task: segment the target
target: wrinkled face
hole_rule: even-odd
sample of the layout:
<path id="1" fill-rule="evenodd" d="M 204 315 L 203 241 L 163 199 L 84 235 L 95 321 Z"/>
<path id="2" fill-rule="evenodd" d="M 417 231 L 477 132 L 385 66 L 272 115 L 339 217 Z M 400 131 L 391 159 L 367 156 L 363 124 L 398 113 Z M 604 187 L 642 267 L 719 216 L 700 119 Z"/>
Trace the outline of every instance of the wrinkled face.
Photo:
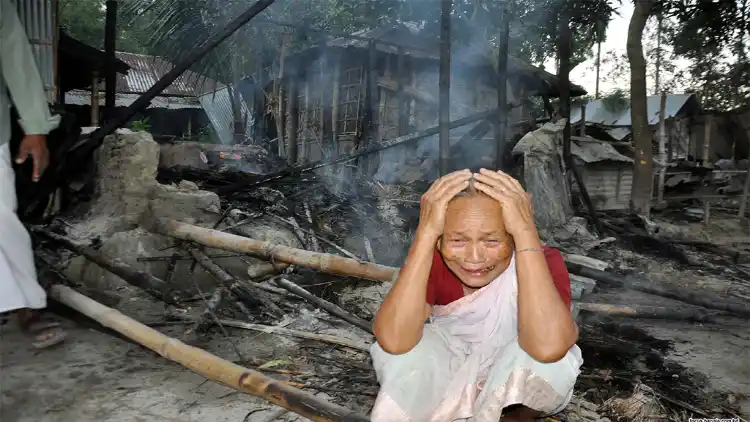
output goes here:
<path id="1" fill-rule="evenodd" d="M 478 289 L 485 286 L 500 275 L 509 265 L 513 250 L 512 238 L 505 229 L 501 206 L 497 201 L 484 195 L 472 195 L 453 199 L 448 205 L 443 236 L 439 242 L 438 247 L 448 268 L 470 289 Z"/>

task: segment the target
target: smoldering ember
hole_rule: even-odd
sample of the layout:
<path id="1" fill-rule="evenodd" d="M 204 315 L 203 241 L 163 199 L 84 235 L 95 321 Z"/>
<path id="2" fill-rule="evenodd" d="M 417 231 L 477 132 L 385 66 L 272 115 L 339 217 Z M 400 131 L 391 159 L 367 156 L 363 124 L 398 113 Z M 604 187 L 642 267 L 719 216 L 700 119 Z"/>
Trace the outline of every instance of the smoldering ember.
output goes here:
<path id="1" fill-rule="evenodd" d="M 397 278 L 421 225 L 428 218 L 426 192 L 437 179 L 459 169 L 498 169 L 518 180 L 530 197 L 535 225 L 545 250 L 560 251 L 569 277 L 570 308 L 583 361 L 571 395 L 547 421 L 746 420 L 750 415 L 750 210 L 750 2 L 561 0 L 283 0 L 186 2 L 162 0 L 0 0 L 2 58 L 18 56 L 2 74 L 11 112 L 10 154 L 0 154 L 0 219 L 0 421 L 327 421 L 410 420 L 407 416 L 372 411 L 384 380 L 374 369 L 375 315 Z M 33 253 L 36 276 L 46 295 L 46 308 L 31 296 L 40 297 L 24 255 Z M 44 149 L 45 132 L 50 164 L 36 183 L 31 177 Z M 485 386 L 483 379 L 465 393 L 474 398 Z M 478 409 L 468 409 L 468 421 L 484 421 Z M 41 116 L 51 130 L 33 133 Z M 46 93 L 50 114 L 37 106 Z M 31 153 L 22 164 L 9 159 Z M 24 250 L 26 232 L 34 250 Z"/>

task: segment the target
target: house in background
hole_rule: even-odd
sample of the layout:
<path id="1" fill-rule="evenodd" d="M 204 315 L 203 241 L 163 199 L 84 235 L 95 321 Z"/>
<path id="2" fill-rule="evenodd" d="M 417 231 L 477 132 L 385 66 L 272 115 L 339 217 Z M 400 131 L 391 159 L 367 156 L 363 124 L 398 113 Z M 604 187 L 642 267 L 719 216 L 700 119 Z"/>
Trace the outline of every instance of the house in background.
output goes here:
<path id="1" fill-rule="evenodd" d="M 351 37 L 331 39 L 324 45 L 299 52 L 285 59 L 283 87 L 285 92 L 283 110 L 284 145 L 277 146 L 281 156 L 293 154 L 292 162 L 306 162 L 350 152 L 367 144 L 411 133 L 438 125 L 439 40 L 419 35 L 419 31 L 405 25 L 390 25 L 355 34 Z M 456 45 L 452 54 L 452 69 L 450 119 L 454 120 L 497 107 L 495 73 L 491 58 L 485 57 L 486 47 Z M 508 102 L 513 108 L 509 121 L 510 125 L 522 119 L 524 99 L 531 96 L 555 97 L 559 95 L 559 82 L 555 76 L 509 56 L 508 83 Z M 430 158 L 437 155 L 437 135 L 414 144 L 382 151 L 380 161 L 392 167 L 399 167 L 405 160 Z M 470 127 L 451 131 L 451 141 L 454 145 Z M 273 77 L 266 85 L 266 98 L 272 98 Z M 266 102 L 263 106 L 267 115 L 272 115 L 275 104 Z M 584 89 L 573 85 L 571 89 L 573 96 L 586 94 Z M 491 131 L 487 137 L 489 150 L 482 153 L 494 154 Z M 371 96 L 367 85 L 373 85 Z M 295 148 L 288 148 L 293 141 Z"/>
<path id="2" fill-rule="evenodd" d="M 665 148 L 670 162 L 700 162 L 707 166 L 721 159 L 741 159 L 748 156 L 748 143 L 750 132 L 743 128 L 742 113 L 716 113 L 703 110 L 695 93 L 667 95 L 665 105 L 665 125 L 667 136 Z M 599 139 L 620 142 L 628 142 L 631 138 L 631 110 L 629 102 L 620 107 L 614 106 L 605 99 L 589 101 L 582 107 L 574 107 L 571 111 L 571 124 L 581 127 L 581 116 L 585 114 L 586 133 Z M 661 95 L 652 95 L 647 97 L 648 121 L 652 131 L 654 154 L 658 154 L 659 130 Z"/>
<path id="3" fill-rule="evenodd" d="M 200 131 L 210 127 L 212 123 L 203 104 L 212 109 L 213 101 L 200 101 L 200 97 L 226 87 L 219 83 L 190 71 L 187 71 L 159 95 L 152 100 L 150 105 L 131 120 L 129 126 L 147 127 L 157 140 L 166 140 L 197 136 Z M 162 77 L 173 68 L 173 64 L 159 57 L 123 52 L 116 52 L 117 59 L 128 67 L 127 74 L 119 73 L 116 81 L 115 114 L 131 104 L 149 89 Z M 92 82 L 84 89 L 76 89 L 65 92 L 65 109 L 76 114 L 82 126 L 97 126 L 102 120 L 102 112 L 105 101 L 99 78 L 100 73 L 93 77 Z"/>

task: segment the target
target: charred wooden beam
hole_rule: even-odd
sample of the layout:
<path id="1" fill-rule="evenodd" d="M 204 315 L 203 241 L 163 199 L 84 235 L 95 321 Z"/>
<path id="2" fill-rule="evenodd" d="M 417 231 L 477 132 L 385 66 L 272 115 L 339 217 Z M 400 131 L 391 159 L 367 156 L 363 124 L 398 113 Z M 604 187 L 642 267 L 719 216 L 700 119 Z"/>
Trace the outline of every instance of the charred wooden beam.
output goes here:
<path id="1" fill-rule="evenodd" d="M 186 249 L 199 265 L 221 282 L 223 285 L 243 302 L 252 305 L 256 303 L 261 303 L 267 309 L 268 313 L 275 317 L 282 317 L 284 313 L 265 291 L 258 288 L 251 283 L 241 283 L 224 270 L 198 248 L 194 246 L 187 246 Z"/>
<path id="2" fill-rule="evenodd" d="M 144 271 L 136 269 L 117 258 L 108 257 L 92 248 L 87 246 L 76 243 L 64 236 L 43 229 L 35 228 L 32 230 L 56 242 L 65 248 L 84 257 L 110 272 L 118 276 L 130 284 L 143 290 L 152 296 L 169 304 L 178 304 L 178 299 L 170 287 L 163 281 Z"/>
<path id="3" fill-rule="evenodd" d="M 302 298 L 324 310 L 337 317 L 373 335 L 372 322 L 364 320 L 348 312 L 336 305 L 314 295 L 298 285 L 282 277 L 274 279 L 277 285 Z"/>
<path id="4" fill-rule="evenodd" d="M 76 292 L 67 286 L 56 285 L 51 288 L 50 293 L 52 297 L 105 326 L 173 361 L 202 376 L 244 393 L 253 395 L 315 421 L 325 422 L 340 421 L 354 422 L 359 421 L 365 422 L 369 419 L 350 410 L 326 401 L 274 379 L 269 378 L 259 372 L 235 364 L 196 347 L 190 346 L 176 339 L 167 336 L 130 318 L 116 310 L 105 306 Z"/>
<path id="5" fill-rule="evenodd" d="M 449 125 L 450 117 L 450 94 L 451 72 L 450 66 L 451 62 L 451 16 L 453 0 L 442 0 L 440 28 L 440 51 L 439 74 L 439 175 L 444 176 L 449 172 L 450 160 L 450 129 Z"/>
<path id="6" fill-rule="evenodd" d="M 598 270 L 570 262 L 566 262 L 566 266 L 571 273 L 590 278 L 598 281 L 609 287 L 622 287 L 676 300 L 686 303 L 703 307 L 709 309 L 713 309 L 728 312 L 745 317 L 750 317 L 750 305 L 731 301 L 713 294 L 704 291 L 698 292 L 693 292 L 685 290 L 670 289 L 654 283 L 623 276 L 609 272 Z"/>
<path id="7" fill-rule="evenodd" d="M 289 264 L 295 264 L 334 274 L 357 277 L 377 281 L 390 281 L 396 268 L 364 262 L 331 254 L 313 252 L 289 247 L 253 239 L 163 218 L 152 218 L 147 224 L 149 230 L 161 234 L 188 241 L 192 241 L 213 248 L 253 255 L 271 261 L 278 261 Z"/>
<path id="8" fill-rule="evenodd" d="M 507 102 L 507 84 L 508 60 L 509 28 L 510 24 L 509 9 L 504 1 L 502 10 L 500 39 L 498 45 L 497 72 L 497 97 L 498 117 L 495 122 L 495 144 L 496 150 L 495 154 L 496 164 L 496 169 L 501 170 L 508 170 L 505 168 L 505 157 L 507 138 L 508 107 Z"/>
<path id="9" fill-rule="evenodd" d="M 298 77 L 296 74 L 289 77 L 289 91 L 288 95 L 289 111 L 288 115 L 289 121 L 288 145 L 287 158 L 288 165 L 296 165 L 298 158 L 298 141 L 299 119 L 299 90 Z"/>
<path id="10" fill-rule="evenodd" d="M 701 308 L 675 308 L 659 306 L 632 305 L 610 304 L 579 302 L 575 304 L 581 311 L 585 311 L 597 314 L 604 314 L 612 316 L 618 316 L 643 319 L 655 319 L 685 321 L 706 322 L 715 322 L 715 318 L 716 312 L 710 312 Z"/>
<path id="11" fill-rule="evenodd" d="M 260 0 L 217 33 L 212 36 L 181 62 L 177 63 L 172 69 L 155 83 L 148 91 L 144 93 L 129 106 L 119 115 L 92 133 L 90 137 L 83 139 L 72 147 L 71 150 L 81 150 L 82 156 L 95 149 L 100 145 L 104 138 L 126 123 L 140 111 L 147 107 L 151 101 L 193 65 L 241 27 L 272 4 L 276 0 Z"/>

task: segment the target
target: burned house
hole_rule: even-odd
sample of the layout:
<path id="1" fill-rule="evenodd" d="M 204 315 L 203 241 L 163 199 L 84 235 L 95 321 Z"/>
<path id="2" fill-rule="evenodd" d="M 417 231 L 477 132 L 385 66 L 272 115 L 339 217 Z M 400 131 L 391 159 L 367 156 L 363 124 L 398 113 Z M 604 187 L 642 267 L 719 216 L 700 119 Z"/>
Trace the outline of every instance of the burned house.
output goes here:
<path id="1" fill-rule="evenodd" d="M 283 156 L 290 157 L 290 162 L 306 162 L 349 152 L 366 146 L 370 142 L 377 142 L 436 126 L 438 121 L 439 40 L 420 36 L 419 31 L 404 25 L 391 25 L 356 34 L 351 37 L 332 39 L 321 46 L 304 50 L 287 58 L 284 63 L 284 78 L 281 82 L 283 102 L 281 114 L 286 124 L 277 126 L 283 130 L 283 145 L 271 144 Z M 455 120 L 497 107 L 496 73 L 492 65 L 493 60 L 486 56 L 489 47 L 457 45 L 453 49 L 450 112 L 450 119 Z M 510 113 L 509 126 L 527 117 L 526 98 L 534 96 L 559 96 L 558 80 L 555 76 L 509 56 L 507 88 Z M 437 136 L 381 152 L 378 179 L 392 181 L 385 174 L 398 167 L 413 162 L 423 163 L 425 158 L 437 157 Z M 451 145 L 455 144 L 468 127 L 450 131 Z M 267 115 L 278 115 L 276 100 L 266 101 Z M 494 147 L 488 146 L 470 154 L 478 157 L 494 153 Z M 266 130 L 270 138 L 275 138 L 277 124 L 266 121 Z M 266 84 L 266 98 L 274 98 L 273 82 Z M 572 86 L 572 95 L 581 95 L 586 92 L 580 87 Z"/>

